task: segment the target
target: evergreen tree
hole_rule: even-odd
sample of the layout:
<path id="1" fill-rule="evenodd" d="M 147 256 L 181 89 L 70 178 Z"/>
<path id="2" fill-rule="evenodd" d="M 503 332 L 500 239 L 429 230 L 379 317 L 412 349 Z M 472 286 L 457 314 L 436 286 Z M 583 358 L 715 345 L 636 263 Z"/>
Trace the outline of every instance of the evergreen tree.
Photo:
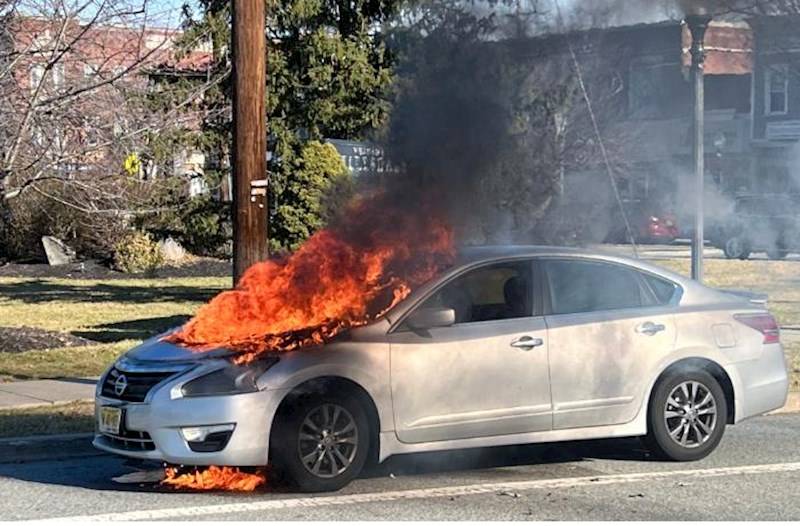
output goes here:
<path id="1" fill-rule="evenodd" d="M 267 122 L 271 157 L 268 166 L 270 182 L 270 241 L 272 250 L 293 249 L 325 221 L 325 189 L 342 188 L 340 160 L 327 155 L 330 151 L 312 142 L 330 138 L 362 140 L 368 131 L 381 126 L 386 120 L 389 110 L 388 93 L 392 78 L 391 58 L 377 29 L 396 9 L 396 0 L 267 0 Z M 227 177 L 231 129 L 230 112 L 231 81 L 230 32 L 230 1 L 201 0 L 199 15 L 184 7 L 188 22 L 181 42 L 188 51 L 200 41 L 211 42 L 213 53 L 212 77 L 217 80 L 205 93 L 201 102 L 203 118 L 202 130 L 184 137 L 184 141 L 202 149 L 209 162 L 205 175 L 212 185 Z M 319 166 L 320 176 L 308 174 L 309 166 Z"/>

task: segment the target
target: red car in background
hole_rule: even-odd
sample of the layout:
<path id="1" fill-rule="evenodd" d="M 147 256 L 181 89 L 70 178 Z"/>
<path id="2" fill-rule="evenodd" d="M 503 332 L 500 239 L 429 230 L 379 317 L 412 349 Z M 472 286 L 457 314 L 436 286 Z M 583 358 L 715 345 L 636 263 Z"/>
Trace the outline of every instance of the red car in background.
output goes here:
<path id="1" fill-rule="evenodd" d="M 652 203 L 639 201 L 623 201 L 623 206 L 633 234 L 637 243 L 650 243 L 669 244 L 679 237 L 679 229 L 675 214 L 661 206 Z M 629 243 L 630 241 L 624 219 L 618 206 L 616 212 L 612 214 L 613 221 L 611 230 L 605 241 L 609 243 Z"/>

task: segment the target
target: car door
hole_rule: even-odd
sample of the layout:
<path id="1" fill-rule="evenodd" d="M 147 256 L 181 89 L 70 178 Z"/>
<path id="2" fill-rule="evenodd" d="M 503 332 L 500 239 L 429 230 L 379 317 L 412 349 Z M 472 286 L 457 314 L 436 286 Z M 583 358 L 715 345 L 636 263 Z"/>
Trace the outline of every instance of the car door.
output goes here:
<path id="1" fill-rule="evenodd" d="M 452 308 L 455 312 L 455 323 L 449 326 L 414 331 L 405 323 L 390 335 L 391 355 L 391 383 L 396 432 L 401 441 L 411 443 L 460 439 L 550 430 L 552 419 L 547 357 L 547 337 L 544 318 L 534 315 L 532 290 L 533 276 L 531 261 L 523 260 L 495 263 L 470 270 L 442 285 L 416 308 L 423 309 Z"/>
<path id="2" fill-rule="evenodd" d="M 553 428 L 559 429 L 627 423 L 636 416 L 651 381 L 651 373 L 660 361 L 674 349 L 676 335 L 672 303 L 678 288 L 672 282 L 639 271 L 628 266 L 595 260 L 563 258 L 542 260 L 546 319 L 553 406 Z"/>

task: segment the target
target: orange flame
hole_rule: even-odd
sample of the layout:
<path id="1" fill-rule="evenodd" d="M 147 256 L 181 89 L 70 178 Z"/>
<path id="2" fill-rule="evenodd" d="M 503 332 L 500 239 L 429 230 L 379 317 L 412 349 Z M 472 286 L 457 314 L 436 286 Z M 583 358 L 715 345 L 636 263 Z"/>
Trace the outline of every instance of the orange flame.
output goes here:
<path id="1" fill-rule="evenodd" d="M 250 492 L 265 484 L 267 480 L 265 473 L 261 471 L 250 473 L 242 471 L 237 468 L 211 466 L 202 470 L 196 469 L 192 472 L 180 473 L 177 468 L 169 467 L 165 468 L 165 477 L 161 483 L 180 489 L 205 490 L 218 490 Z"/>
<path id="2" fill-rule="evenodd" d="M 325 343 L 343 331 L 366 324 L 379 317 L 408 296 L 414 288 L 429 280 L 452 261 L 454 256 L 453 232 L 444 222 L 433 215 L 434 207 L 420 205 L 411 214 L 391 205 L 386 195 L 375 199 L 358 201 L 349 207 L 345 221 L 334 227 L 317 232 L 292 255 L 283 260 L 258 263 L 247 270 L 234 290 L 221 293 L 200 309 L 195 317 L 179 331 L 166 338 L 170 341 L 200 350 L 223 347 L 245 352 L 237 361 L 244 363 L 260 352 L 290 350 Z"/>

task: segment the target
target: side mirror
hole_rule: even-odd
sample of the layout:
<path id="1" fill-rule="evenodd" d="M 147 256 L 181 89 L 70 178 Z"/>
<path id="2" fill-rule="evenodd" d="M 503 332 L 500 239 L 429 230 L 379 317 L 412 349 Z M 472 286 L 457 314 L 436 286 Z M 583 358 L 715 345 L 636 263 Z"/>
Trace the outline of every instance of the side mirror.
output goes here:
<path id="1" fill-rule="evenodd" d="M 448 327 L 455 324 L 455 310 L 448 308 L 423 308 L 418 309 L 407 318 L 406 323 L 411 329 L 420 330 L 442 327 Z"/>

